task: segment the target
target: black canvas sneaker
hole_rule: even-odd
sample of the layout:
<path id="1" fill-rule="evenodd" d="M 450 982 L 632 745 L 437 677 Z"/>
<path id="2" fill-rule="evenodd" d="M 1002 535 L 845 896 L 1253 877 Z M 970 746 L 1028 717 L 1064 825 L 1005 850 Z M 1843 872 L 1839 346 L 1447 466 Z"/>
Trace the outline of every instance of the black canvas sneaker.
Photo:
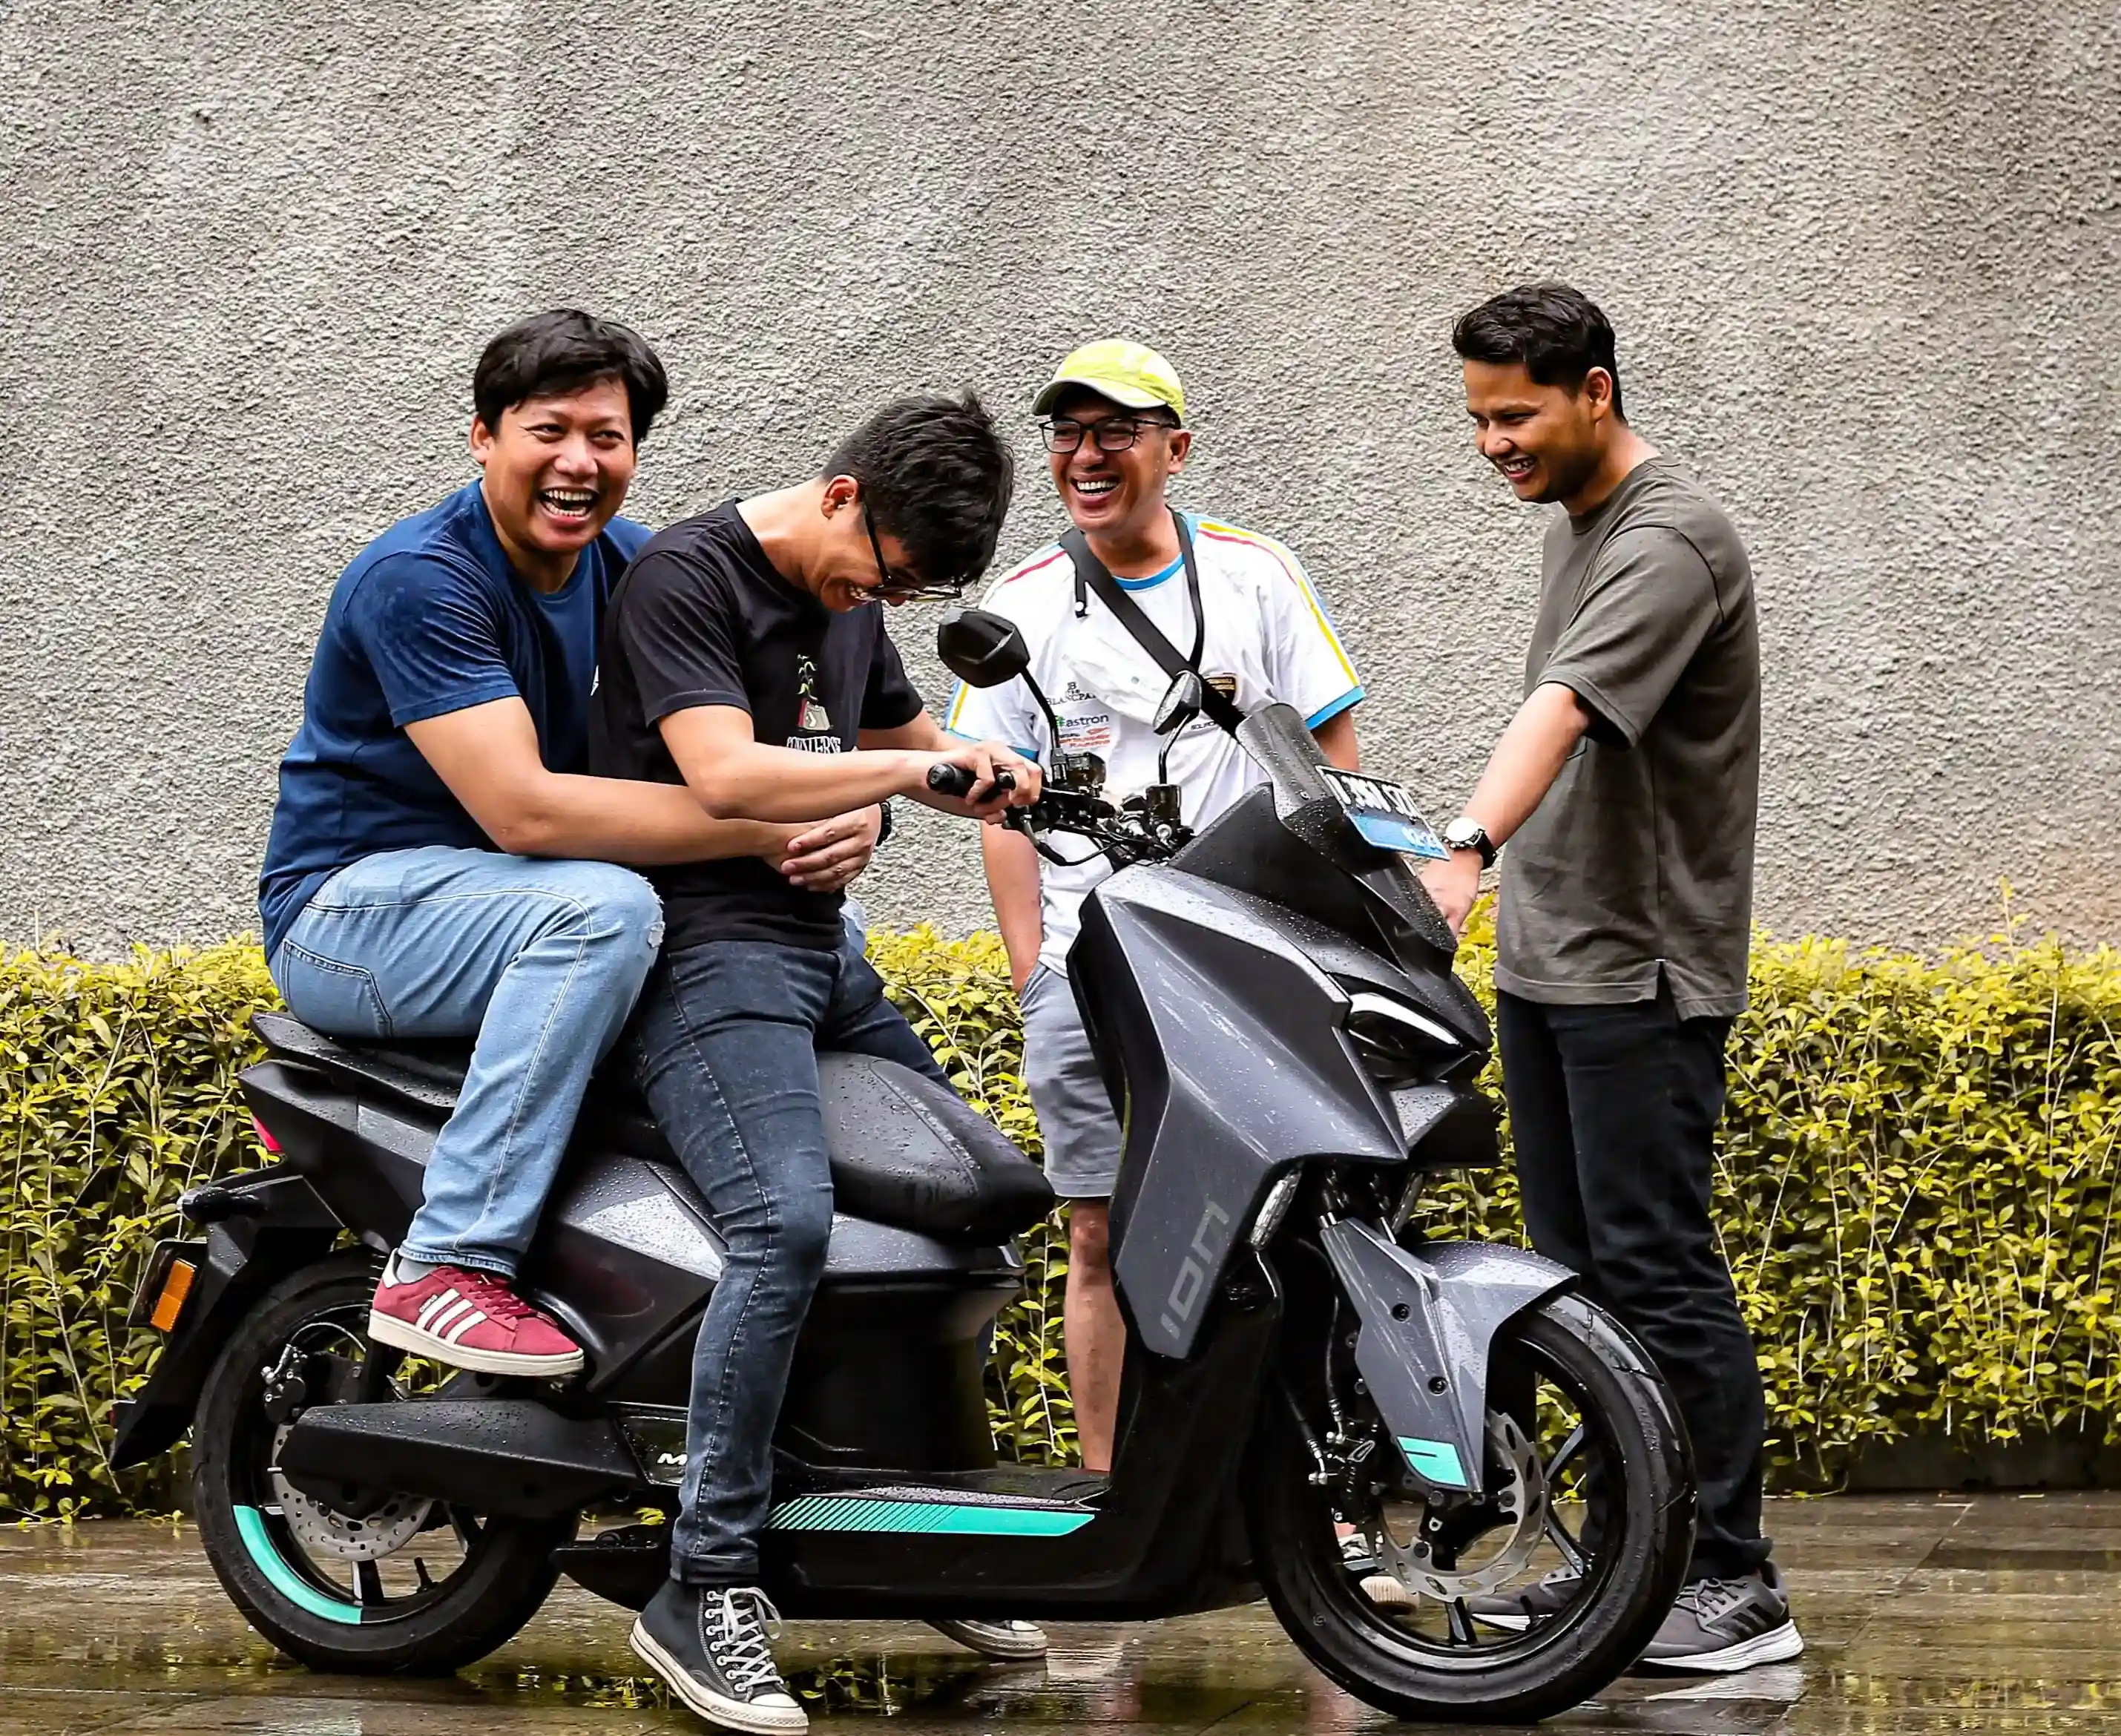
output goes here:
<path id="1" fill-rule="evenodd" d="M 807 1730 L 808 1715 L 787 1689 L 771 1654 L 769 1641 L 780 1631 L 779 1615 L 762 1592 L 754 1588 L 694 1588 L 666 1581 L 637 1619 L 630 1635 L 631 1648 L 661 1678 L 677 1698 L 704 1720 L 753 1736 L 776 1736 Z"/>
<path id="2" fill-rule="evenodd" d="M 1727 1673 L 1797 1657 L 1804 1649 L 1775 1567 L 1769 1562 L 1751 1576 L 1737 1580 L 1704 1579 L 1684 1587 L 1641 1662 L 1648 1667 L 1695 1672 Z"/>

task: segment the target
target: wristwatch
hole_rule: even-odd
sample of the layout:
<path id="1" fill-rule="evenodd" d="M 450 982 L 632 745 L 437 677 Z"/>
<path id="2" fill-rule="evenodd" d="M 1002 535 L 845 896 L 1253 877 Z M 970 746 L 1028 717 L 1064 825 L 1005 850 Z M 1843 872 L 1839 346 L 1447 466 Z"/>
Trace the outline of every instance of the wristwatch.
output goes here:
<path id="1" fill-rule="evenodd" d="M 1485 828 L 1470 816 L 1461 815 L 1447 825 L 1441 835 L 1443 842 L 1453 851 L 1472 849 L 1479 853 L 1484 869 L 1493 866 L 1498 852 Z"/>
<path id="2" fill-rule="evenodd" d="M 892 800 L 887 798 L 879 804 L 881 813 L 880 827 L 876 843 L 879 847 L 890 838 L 895 828 L 894 817 Z"/>

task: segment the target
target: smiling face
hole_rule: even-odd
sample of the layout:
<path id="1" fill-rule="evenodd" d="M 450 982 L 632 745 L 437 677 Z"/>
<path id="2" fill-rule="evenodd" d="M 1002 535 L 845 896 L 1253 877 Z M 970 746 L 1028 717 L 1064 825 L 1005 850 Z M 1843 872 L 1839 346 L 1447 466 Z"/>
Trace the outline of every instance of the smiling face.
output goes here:
<path id="1" fill-rule="evenodd" d="M 1522 501 L 1544 502 L 1568 500 L 1578 494 L 1595 474 L 1603 457 L 1607 439 L 1619 424 L 1612 414 L 1611 375 L 1594 367 L 1578 389 L 1535 382 L 1522 361 L 1499 363 L 1468 359 L 1463 363 L 1466 400 L 1481 455 L 1494 465 Z"/>
<path id="2" fill-rule="evenodd" d="M 819 502 L 825 525 L 807 572 L 809 586 L 826 609 L 844 613 L 879 601 L 895 606 L 907 599 L 898 593 L 918 586 L 904 547 L 897 539 L 876 529 L 861 501 L 860 485 L 854 477 L 839 476 L 827 480 Z"/>
<path id="3" fill-rule="evenodd" d="M 580 552 L 599 536 L 622 504 L 637 464 L 627 393 L 620 380 L 610 378 L 592 381 L 573 392 L 529 398 L 503 410 L 496 428 L 475 418 L 470 440 L 472 455 L 484 471 L 483 493 L 499 539 L 517 570 L 535 584 L 564 583 Z"/>
<path id="4" fill-rule="evenodd" d="M 1183 469 L 1191 439 L 1191 431 L 1174 426 L 1168 409 L 1130 410 L 1090 390 L 1071 393 L 1053 407 L 1053 422 L 1077 424 L 1084 431 L 1074 451 L 1048 451 L 1049 467 L 1056 490 L 1075 525 L 1088 536 L 1126 542 L 1140 539 L 1167 513 L 1167 484 Z M 1136 424 L 1134 443 L 1118 451 L 1102 449 L 1096 437 L 1099 425 L 1115 422 Z"/>

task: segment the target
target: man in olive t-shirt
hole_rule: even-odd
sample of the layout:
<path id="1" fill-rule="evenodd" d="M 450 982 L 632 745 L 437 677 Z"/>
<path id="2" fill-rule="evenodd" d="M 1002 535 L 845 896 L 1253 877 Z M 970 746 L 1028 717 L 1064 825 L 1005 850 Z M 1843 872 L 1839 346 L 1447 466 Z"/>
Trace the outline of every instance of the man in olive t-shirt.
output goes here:
<path id="1" fill-rule="evenodd" d="M 1523 500 L 1563 506 L 1546 538 L 1539 610 L 1527 660 L 1524 700 L 1447 841 L 1454 853 L 1424 876 L 1447 921 L 1461 926 L 1494 851 L 1507 841 L 1498 924 L 1497 1025 L 1525 1214 L 1535 1247 L 1569 1267 L 1648 1348 L 1674 1391 L 1694 1448 L 1701 1505 L 1690 1578 L 1643 1661 L 1674 1668 L 1727 1672 L 1797 1655 L 1803 1647 L 1760 1529 L 1764 1401 L 1757 1364 L 1708 1210 L 1729 1024 L 1746 1003 L 1760 740 L 1760 662 L 1749 561 L 1734 526 L 1696 481 L 1634 432 L 1624 418 L 1611 328 L 1597 306 L 1566 285 L 1538 284 L 1506 292 L 1461 319 L 1453 333 L 1480 450 Z M 1494 1625 L 1526 1629 L 1569 1608 L 1589 1583 L 1567 1566 L 1528 1591 L 1475 1601 L 1473 1614 Z M 1586 1546 L 1597 1547 L 1597 1468 Z"/>

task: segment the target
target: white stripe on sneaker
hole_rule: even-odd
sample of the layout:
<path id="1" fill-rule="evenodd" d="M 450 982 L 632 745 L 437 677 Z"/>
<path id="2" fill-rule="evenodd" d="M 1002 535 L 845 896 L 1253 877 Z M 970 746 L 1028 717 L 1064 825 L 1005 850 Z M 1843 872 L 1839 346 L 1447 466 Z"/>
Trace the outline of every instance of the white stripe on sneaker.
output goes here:
<path id="1" fill-rule="evenodd" d="M 453 1288 L 436 1294 L 422 1304 L 416 1317 L 416 1324 L 423 1331 L 430 1328 L 436 1316 L 459 1300 L 459 1293 Z"/>
<path id="2" fill-rule="evenodd" d="M 455 1298 L 427 1320 L 424 1329 L 431 1336 L 441 1337 L 454 1322 L 472 1310 L 473 1304 L 463 1298 Z"/>
<path id="3" fill-rule="evenodd" d="M 468 1332 L 486 1322 L 488 1318 L 482 1312 L 474 1308 L 459 1318 L 445 1332 L 439 1334 L 443 1341 L 453 1346 L 459 1344 L 463 1337 Z"/>

